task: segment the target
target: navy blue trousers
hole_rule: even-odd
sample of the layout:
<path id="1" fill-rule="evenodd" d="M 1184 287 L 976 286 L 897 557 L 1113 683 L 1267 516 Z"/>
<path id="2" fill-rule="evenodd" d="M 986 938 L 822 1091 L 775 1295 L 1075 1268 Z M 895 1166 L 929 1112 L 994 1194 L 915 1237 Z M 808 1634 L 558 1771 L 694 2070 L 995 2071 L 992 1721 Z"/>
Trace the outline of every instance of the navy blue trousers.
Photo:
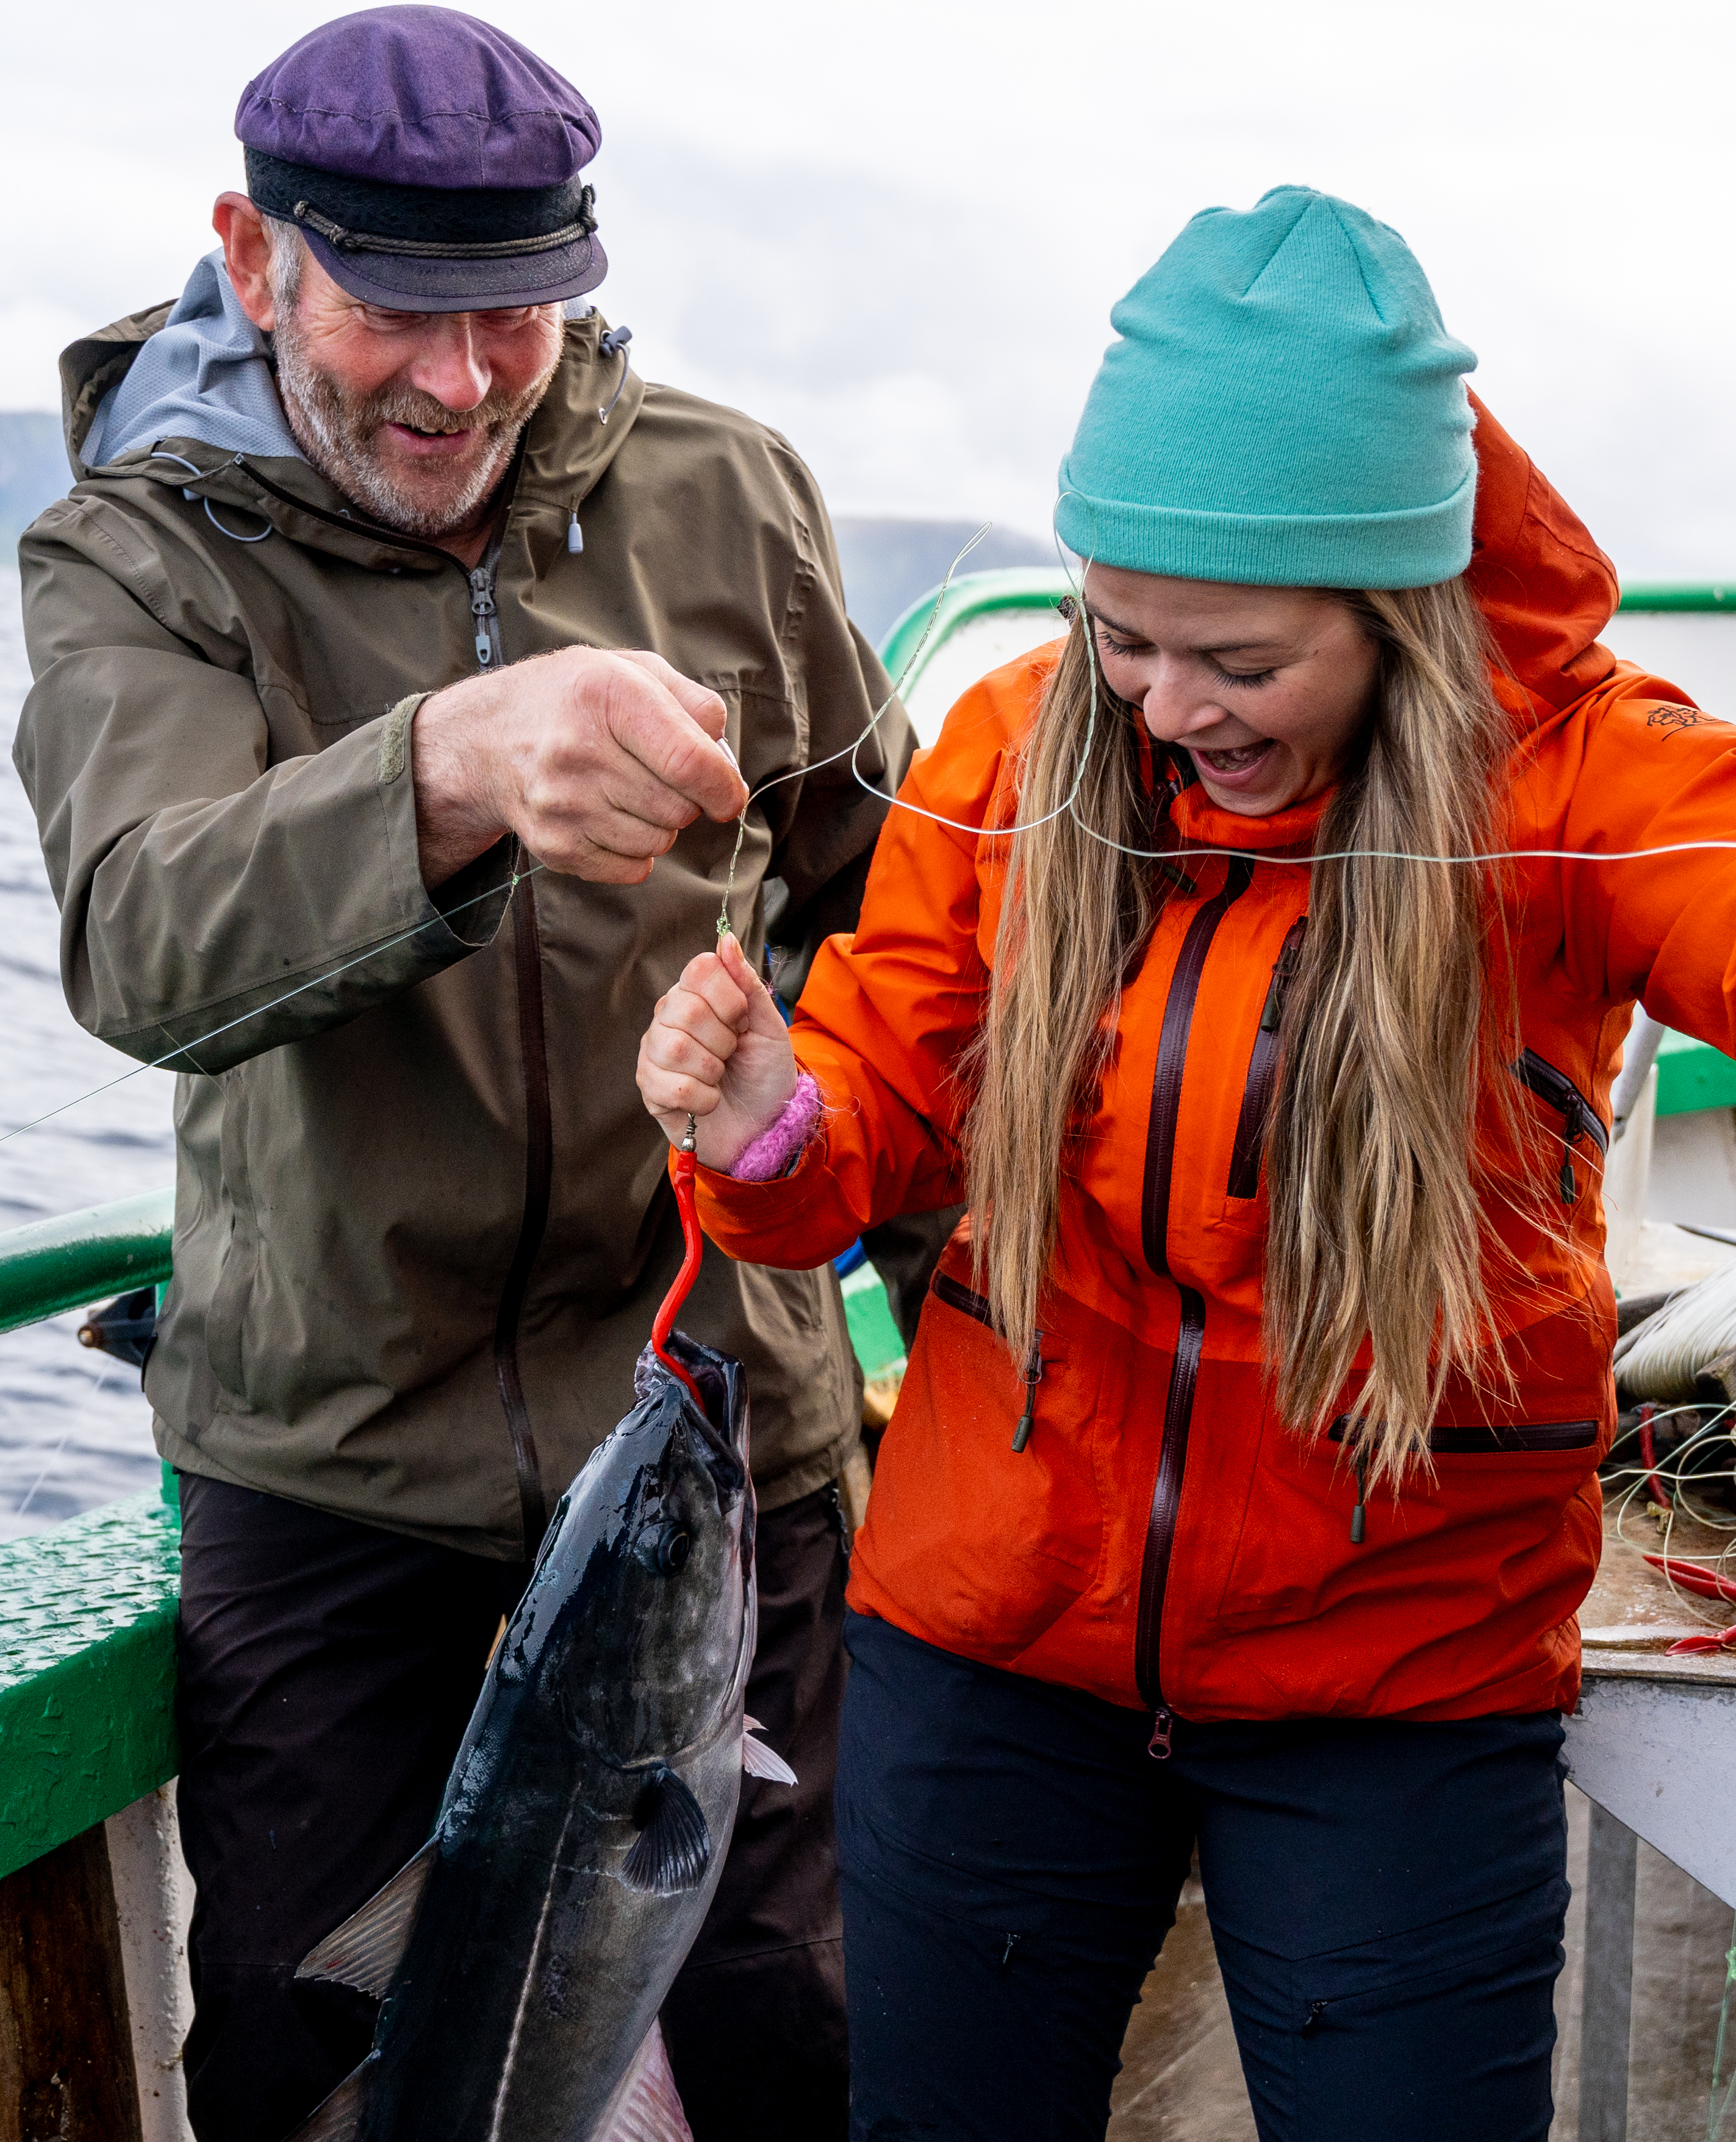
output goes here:
<path id="1" fill-rule="evenodd" d="M 977 1665 L 853 1613 L 837 1794 L 851 2056 L 853 2142 L 1086 2142 L 1104 2135 L 1120 2043 L 1140 1988 L 1169 1930 L 1195 1847 L 1214 1940 L 1262 2142 L 1546 2142 L 1551 2116 L 1552 1996 L 1568 1894 L 1559 1718 L 1554 1713 L 1431 1724 L 1349 1719 L 1176 1725 L 1168 1760 L 1149 1755 L 1150 1719 L 1090 1695 Z"/>

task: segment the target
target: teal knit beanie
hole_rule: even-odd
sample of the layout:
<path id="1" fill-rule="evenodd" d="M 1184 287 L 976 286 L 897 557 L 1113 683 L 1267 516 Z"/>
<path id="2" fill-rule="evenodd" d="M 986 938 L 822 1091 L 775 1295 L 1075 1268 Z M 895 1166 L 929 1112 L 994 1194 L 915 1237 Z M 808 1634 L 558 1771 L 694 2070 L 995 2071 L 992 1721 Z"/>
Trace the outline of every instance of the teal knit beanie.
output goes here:
<path id="1" fill-rule="evenodd" d="M 1198 215 L 1111 313 L 1120 338 L 1105 353 L 1060 476 L 1057 534 L 1081 557 L 1140 571 L 1239 584 L 1394 588 L 1434 584 L 1459 575 L 1470 562 L 1476 472 L 1465 374 L 1476 367 L 1475 353 L 1447 333 L 1428 281 L 1401 236 L 1358 208 L 1306 187 L 1271 190 L 1250 212 L 1212 208 Z"/>

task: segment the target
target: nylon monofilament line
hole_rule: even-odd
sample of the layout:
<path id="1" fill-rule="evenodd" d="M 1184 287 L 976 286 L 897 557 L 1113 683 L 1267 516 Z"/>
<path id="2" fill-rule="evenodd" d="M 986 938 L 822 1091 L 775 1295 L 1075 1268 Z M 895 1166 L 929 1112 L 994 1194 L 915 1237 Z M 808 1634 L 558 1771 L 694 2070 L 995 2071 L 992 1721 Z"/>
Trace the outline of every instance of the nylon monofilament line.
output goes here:
<path id="1" fill-rule="evenodd" d="M 1454 856 L 1358 849 L 1297 856 L 1226 847 L 1131 848 L 1087 825 L 1077 811 L 1077 800 L 1097 734 L 1099 674 L 1092 634 L 1085 633 L 1091 682 L 1091 702 L 1075 779 L 1067 797 L 1043 817 L 1000 827 L 951 819 L 878 788 L 861 771 L 858 753 L 907 682 L 939 619 L 943 600 L 959 565 L 990 530 L 986 523 L 955 557 L 933 604 L 923 630 L 890 693 L 851 744 L 823 758 L 772 777 L 751 792 L 739 816 L 717 923 L 718 940 L 731 933 L 729 912 L 750 806 L 772 788 L 848 758 L 856 783 L 885 805 L 977 839 L 1015 837 L 1067 814 L 1097 844 L 1136 859 L 1170 863 L 1225 858 L 1283 867 L 1311 869 L 1317 864 L 1372 860 L 1464 866 L 1521 861 L 1630 864 L 1689 852 L 1736 851 L 1736 839 L 1694 840 L 1623 852 L 1521 848 Z M 280 995 L 0 1134 L 2 1144 L 62 1115 L 151 1069 L 166 1068 L 224 1034 L 446 921 L 448 916 L 492 898 L 503 888 L 497 886 L 304 981 Z M 535 861 L 513 875 L 507 890 L 548 866 Z M 1080 587 L 1063 560 L 1071 585 Z M 1075 596 L 1088 619 L 1081 591 Z"/>
<path id="2" fill-rule="evenodd" d="M 263 1017 L 295 998 L 439 925 L 506 890 L 509 899 L 519 884 L 548 866 L 534 862 L 527 869 L 515 869 L 510 878 L 348 960 L 310 978 L 265 1004 L 166 1052 L 159 1058 L 136 1064 L 132 1069 L 1 1134 L 0 1143 L 7 1143 L 131 1080 L 147 1070 L 166 1067 L 238 1027 Z"/>
<path id="3" fill-rule="evenodd" d="M 812 773 L 848 757 L 858 782 L 878 796 L 883 793 L 862 780 L 857 761 L 861 748 L 902 691 L 938 620 L 946 596 L 962 562 L 987 536 L 992 523 L 983 523 L 953 558 L 935 597 L 922 631 L 889 693 L 852 744 L 820 760 L 769 779 L 749 794 L 739 816 L 735 842 L 731 853 L 716 929 L 719 943 L 731 934 L 730 905 L 734 889 L 735 876 L 746 831 L 748 812 L 753 803 L 773 787 Z"/>

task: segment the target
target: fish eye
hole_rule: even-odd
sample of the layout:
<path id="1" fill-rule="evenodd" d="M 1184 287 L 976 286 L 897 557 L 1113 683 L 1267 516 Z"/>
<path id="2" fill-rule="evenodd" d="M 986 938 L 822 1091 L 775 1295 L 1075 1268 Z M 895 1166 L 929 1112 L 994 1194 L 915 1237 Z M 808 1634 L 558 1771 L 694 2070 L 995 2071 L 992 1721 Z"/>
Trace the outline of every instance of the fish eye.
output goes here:
<path id="1" fill-rule="evenodd" d="M 670 1576 L 680 1573 L 689 1558 L 692 1544 L 692 1534 L 684 1525 L 670 1521 L 647 1535 L 640 1544 L 639 1554 L 645 1565 L 661 1575 Z"/>

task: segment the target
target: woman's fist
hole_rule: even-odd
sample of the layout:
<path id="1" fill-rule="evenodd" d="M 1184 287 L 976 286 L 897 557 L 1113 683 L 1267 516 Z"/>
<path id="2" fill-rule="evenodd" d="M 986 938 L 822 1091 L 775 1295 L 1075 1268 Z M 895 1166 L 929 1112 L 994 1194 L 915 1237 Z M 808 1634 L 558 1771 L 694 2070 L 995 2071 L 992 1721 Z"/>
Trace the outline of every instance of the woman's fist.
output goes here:
<path id="1" fill-rule="evenodd" d="M 660 1000 L 640 1045 L 636 1076 L 644 1103 L 675 1146 L 684 1139 L 690 1114 L 697 1126 L 697 1157 L 707 1167 L 726 1172 L 744 1149 L 779 1116 L 795 1089 L 798 1071 L 787 1029 L 769 992 L 732 935 L 721 940 L 718 952 L 699 955 L 688 964 L 676 985 Z"/>

